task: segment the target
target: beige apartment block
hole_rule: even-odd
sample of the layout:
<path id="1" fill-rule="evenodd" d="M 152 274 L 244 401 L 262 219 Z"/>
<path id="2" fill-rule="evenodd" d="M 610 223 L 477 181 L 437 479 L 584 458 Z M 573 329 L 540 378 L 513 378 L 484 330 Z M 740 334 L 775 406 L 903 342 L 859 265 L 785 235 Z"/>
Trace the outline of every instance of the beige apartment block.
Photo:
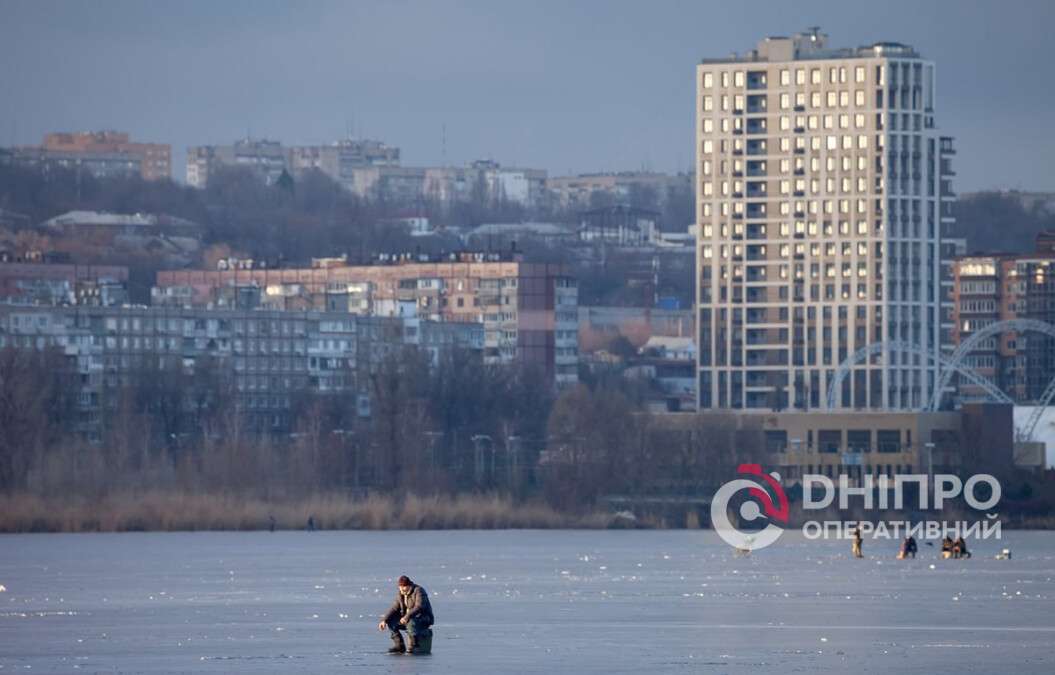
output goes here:
<path id="1" fill-rule="evenodd" d="M 840 50 L 827 47 L 827 36 L 815 29 L 789 37 L 769 37 L 747 54 L 701 61 L 696 70 L 696 120 L 699 317 L 699 404 L 701 409 L 825 409 L 828 383 L 839 364 L 861 348 L 883 340 L 899 340 L 936 354 L 941 348 L 942 308 L 949 295 L 942 292 L 942 229 L 952 226 L 942 207 L 942 192 L 951 192 L 951 140 L 939 137 L 935 119 L 935 66 L 910 46 L 890 42 Z M 938 368 L 931 358 L 897 355 L 868 357 L 854 367 L 837 399 L 837 407 L 885 410 L 920 409 L 930 398 Z"/>

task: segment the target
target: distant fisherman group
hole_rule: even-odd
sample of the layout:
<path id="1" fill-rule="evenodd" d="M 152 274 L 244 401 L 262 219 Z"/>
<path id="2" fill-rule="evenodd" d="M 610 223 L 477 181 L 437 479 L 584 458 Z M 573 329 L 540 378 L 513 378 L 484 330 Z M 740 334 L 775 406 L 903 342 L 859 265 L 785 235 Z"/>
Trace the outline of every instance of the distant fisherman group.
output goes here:
<path id="1" fill-rule="evenodd" d="M 967 559 L 971 557 L 965 539 L 961 536 L 954 540 L 947 535 L 942 541 L 941 554 L 943 559 Z M 910 535 L 905 537 L 896 556 L 898 560 L 910 558 L 916 559 L 918 551 L 918 543 L 914 536 Z M 860 528 L 856 528 L 853 533 L 851 551 L 854 558 L 863 558 L 862 546 L 863 540 Z M 1006 550 L 1008 560 L 1010 557 L 1010 551 Z M 934 545 L 927 541 L 927 545 Z"/>

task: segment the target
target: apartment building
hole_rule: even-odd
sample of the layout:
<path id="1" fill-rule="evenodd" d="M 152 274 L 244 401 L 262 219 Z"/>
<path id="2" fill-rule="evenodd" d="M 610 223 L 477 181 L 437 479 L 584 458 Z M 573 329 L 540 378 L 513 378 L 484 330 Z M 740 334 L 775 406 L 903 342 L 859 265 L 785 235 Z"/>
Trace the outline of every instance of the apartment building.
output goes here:
<path id="1" fill-rule="evenodd" d="M 399 170 L 400 149 L 377 140 L 365 139 L 345 139 L 326 145 L 283 146 L 280 141 L 246 138 L 229 145 L 210 145 L 187 148 L 186 182 L 193 187 L 204 188 L 208 183 L 209 176 L 220 167 L 247 167 L 258 171 L 271 185 L 286 171 L 295 176 L 300 176 L 311 169 L 320 171 L 353 192 L 357 170 L 367 168 Z"/>
<path id="2" fill-rule="evenodd" d="M 348 186 L 353 193 L 365 198 L 382 199 L 407 203 L 417 203 L 424 200 L 440 204 L 449 204 L 477 200 L 493 203 L 505 201 L 530 207 L 542 204 L 545 198 L 546 170 L 503 166 L 491 160 L 477 160 L 464 166 L 420 167 L 360 167 L 352 170 L 352 180 Z"/>
<path id="3" fill-rule="evenodd" d="M 222 167 L 246 167 L 258 172 L 268 184 L 274 184 L 287 168 L 287 151 L 280 142 L 264 139 L 245 138 L 237 141 L 231 145 L 212 145 L 188 147 L 186 159 L 186 181 L 189 186 L 201 189 L 206 188 L 210 176 Z"/>
<path id="4" fill-rule="evenodd" d="M 1036 253 L 960 257 L 954 261 L 953 312 L 952 342 L 957 346 L 976 332 L 998 322 L 1013 319 L 1033 319 L 1055 325 L 1055 251 L 1045 250 L 1046 240 L 1043 234 L 1038 237 Z M 1022 403 L 1036 402 L 1055 375 L 1055 339 L 1042 333 L 1007 331 L 985 340 L 965 356 L 965 365 L 992 382 L 1016 401 Z M 959 382 L 959 398 L 966 400 L 985 397 L 980 388 L 967 382 Z"/>
<path id="5" fill-rule="evenodd" d="M 153 303 L 192 307 L 216 306 L 229 301 L 222 298 L 251 297 L 255 287 L 261 295 L 260 302 L 269 307 L 336 310 L 365 316 L 412 317 L 438 322 L 484 324 L 484 362 L 497 364 L 522 363 L 540 367 L 559 387 L 578 381 L 578 291 L 576 281 L 565 265 L 524 262 L 514 254 L 484 253 L 460 253 L 434 257 L 409 254 L 383 256 L 369 265 L 349 264 L 346 258 L 318 259 L 305 268 L 261 268 L 253 263 L 223 264 L 228 269 L 160 271 L 153 295 Z"/>
<path id="6" fill-rule="evenodd" d="M 286 171 L 296 178 L 311 170 L 321 171 L 343 187 L 359 197 L 409 204 L 416 204 L 429 200 L 442 204 L 479 199 L 495 202 L 506 201 L 532 206 L 542 203 L 545 197 L 546 170 L 505 167 L 492 160 L 478 160 L 461 167 L 406 167 L 400 165 L 400 149 L 372 139 L 346 139 L 327 145 L 283 146 L 279 141 L 246 139 L 228 145 L 188 147 L 186 174 L 187 184 L 199 188 L 207 186 L 209 175 L 222 166 L 237 166 L 254 168 L 272 185 Z"/>
<path id="7" fill-rule="evenodd" d="M 597 206 L 596 200 L 640 206 L 660 207 L 666 203 L 672 192 L 692 189 L 692 177 L 686 173 L 673 175 L 655 172 L 630 172 L 591 173 L 568 176 L 557 176 L 546 179 L 546 187 L 552 194 L 555 204 L 562 208 L 582 210 Z"/>
<path id="8" fill-rule="evenodd" d="M 44 137 L 42 145 L 12 148 L 10 160 L 20 164 L 37 167 L 43 170 L 56 167 L 70 169 L 83 170 L 97 177 L 128 176 L 139 176 L 146 180 L 171 179 L 171 146 L 167 144 L 132 142 L 128 133 L 112 131 L 70 133 L 66 132 L 50 133 Z"/>
<path id="9" fill-rule="evenodd" d="M 127 286 L 128 268 L 123 266 L 80 265 L 47 261 L 40 255 L 25 259 L 0 258 L 0 303 L 18 305 L 99 305 L 110 306 L 123 304 L 128 301 Z"/>
<path id="10" fill-rule="evenodd" d="M 911 47 L 891 42 L 838 50 L 827 46 L 827 36 L 815 29 L 789 37 L 770 37 L 746 54 L 702 61 L 697 67 L 697 263 L 699 327 L 699 404 L 701 408 L 814 409 L 826 406 L 828 383 L 839 364 L 860 348 L 886 339 L 908 342 L 934 352 L 940 351 L 943 296 L 941 288 L 941 233 L 952 214 L 943 210 L 943 190 L 951 194 L 951 152 L 943 152 L 935 116 L 935 66 Z M 836 398 L 838 407 L 896 410 L 923 407 L 935 385 L 938 367 L 928 360 L 896 354 L 856 364 Z"/>
<path id="11" fill-rule="evenodd" d="M 81 430 L 90 435 L 98 432 L 104 410 L 120 388 L 132 384 L 142 368 L 179 369 L 190 375 L 197 371 L 211 377 L 229 378 L 239 408 L 244 411 L 251 426 L 261 430 L 289 430 L 292 420 L 292 408 L 298 394 L 307 391 L 326 393 L 348 392 L 359 396 L 360 414 L 369 415 L 369 375 L 387 355 L 406 345 L 417 345 L 435 361 L 443 350 L 457 348 L 480 354 L 483 343 L 482 326 L 472 323 L 448 324 L 410 319 L 353 316 L 346 313 L 184 309 L 168 307 L 21 307 L 0 305 L 0 349 L 61 349 L 80 381 L 78 402 Z"/>
<path id="12" fill-rule="evenodd" d="M 288 151 L 289 167 L 294 176 L 299 176 L 304 172 L 312 169 L 321 171 L 337 182 L 345 184 L 352 180 L 353 169 L 369 166 L 397 167 L 400 163 L 400 149 L 376 140 L 364 139 L 343 139 L 328 145 L 293 146 Z"/>

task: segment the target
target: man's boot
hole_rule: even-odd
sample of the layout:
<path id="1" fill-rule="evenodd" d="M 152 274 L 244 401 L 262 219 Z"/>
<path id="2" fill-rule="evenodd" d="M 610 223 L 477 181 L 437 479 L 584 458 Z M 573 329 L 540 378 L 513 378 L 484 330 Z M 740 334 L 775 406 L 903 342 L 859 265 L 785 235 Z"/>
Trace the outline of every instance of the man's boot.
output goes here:
<path id="1" fill-rule="evenodd" d="M 416 636 L 408 632 L 408 644 L 407 648 L 406 653 L 411 654 L 417 653 L 417 643 Z"/>
<path id="2" fill-rule="evenodd" d="M 393 646 L 387 652 L 391 654 L 403 654 L 406 650 L 401 633 L 395 632 L 392 635 Z"/>

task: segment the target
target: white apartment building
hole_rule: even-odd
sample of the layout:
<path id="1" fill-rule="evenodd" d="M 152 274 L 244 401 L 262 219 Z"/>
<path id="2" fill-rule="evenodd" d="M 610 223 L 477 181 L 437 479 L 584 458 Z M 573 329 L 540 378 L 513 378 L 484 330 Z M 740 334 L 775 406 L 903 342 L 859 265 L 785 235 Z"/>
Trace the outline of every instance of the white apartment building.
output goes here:
<path id="1" fill-rule="evenodd" d="M 820 409 L 827 407 L 828 384 L 840 363 L 860 348 L 885 340 L 907 341 L 933 353 L 940 351 L 942 322 L 941 251 L 943 189 L 952 194 L 948 161 L 943 182 L 941 142 L 935 123 L 935 67 L 909 46 L 889 42 L 848 49 L 828 49 L 825 35 L 816 29 L 793 36 L 767 38 L 748 54 L 703 61 L 697 66 L 697 263 L 699 327 L 699 408 Z M 856 365 L 836 398 L 838 407 L 900 410 L 927 405 L 938 370 L 929 358 L 891 354 L 873 356 Z"/>

